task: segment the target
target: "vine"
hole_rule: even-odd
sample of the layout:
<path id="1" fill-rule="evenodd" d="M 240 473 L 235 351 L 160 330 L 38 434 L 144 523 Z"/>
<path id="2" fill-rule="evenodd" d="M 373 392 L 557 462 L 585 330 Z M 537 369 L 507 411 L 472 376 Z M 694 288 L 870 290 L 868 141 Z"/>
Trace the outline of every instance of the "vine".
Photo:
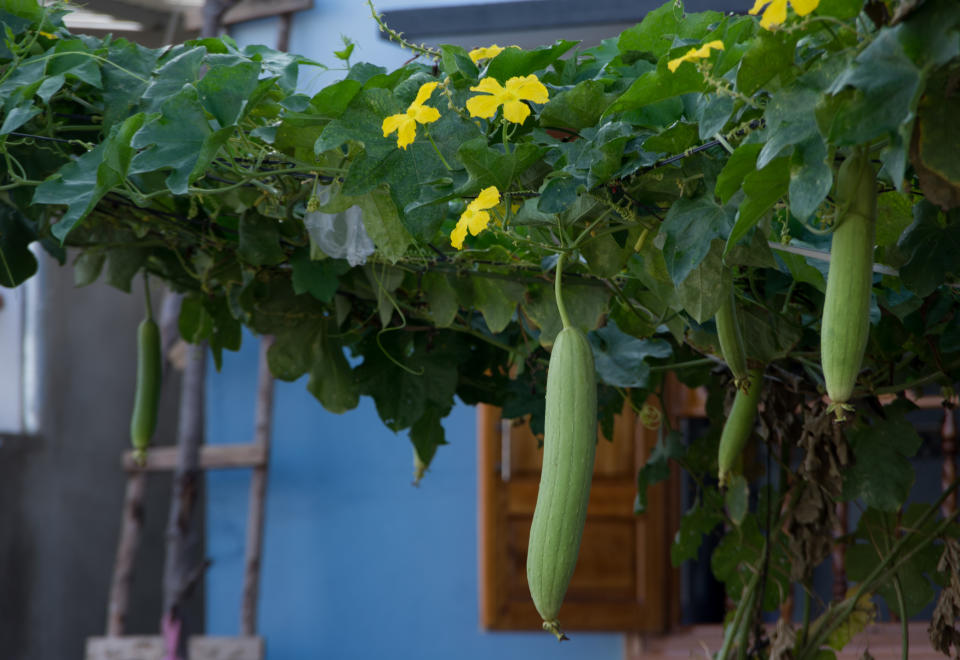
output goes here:
<path id="1" fill-rule="evenodd" d="M 388 429 L 409 434 L 421 476 L 445 438 L 441 421 L 459 400 L 492 403 L 541 432 L 545 367 L 556 333 L 572 324 L 589 330 L 601 392 L 598 422 L 608 426 L 627 400 L 663 437 L 638 477 L 638 511 L 646 502 L 646 488 L 679 464 L 698 487 L 696 503 L 684 517 L 670 554 L 676 564 L 694 558 L 705 534 L 727 524 L 712 567 L 736 604 L 718 657 L 766 657 L 760 614 L 776 611 L 796 583 L 808 591 L 803 622 L 781 621 L 777 633 L 798 660 L 839 649 L 872 615 L 877 597 L 906 620 L 934 598 L 930 580 L 944 584 L 932 639 L 941 651 L 960 636 L 947 613 L 960 596 L 937 561 L 958 533 L 956 515 L 937 511 L 943 500 L 906 505 L 915 476 L 909 461 L 920 446 L 906 392 L 939 385 L 948 401 L 960 375 L 960 209 L 960 178 L 951 144 L 960 64 L 960 7 L 948 0 L 898 4 L 843 0 L 757 3 L 750 16 L 684 12 L 681 2 L 669 2 L 614 39 L 588 49 L 566 40 L 535 49 L 415 45 L 390 28 L 369 2 L 373 22 L 415 57 L 394 71 L 352 60 L 349 39 L 337 53 L 345 76 L 309 97 L 295 88 L 299 70 L 316 64 L 305 58 L 216 37 L 154 50 L 112 38 L 77 37 L 62 24 L 67 6 L 24 1 L 0 10 L 5 37 L 0 49 L 0 286 L 17 287 L 37 271 L 33 242 L 62 264 L 71 261 L 78 285 L 102 279 L 126 291 L 139 274 L 184 295 L 179 327 L 186 341 L 208 344 L 216 363 L 242 343 L 242 328 L 276 337 L 268 356 L 272 373 L 285 381 L 301 379 L 327 409 L 343 413 L 368 395 Z M 843 426 L 826 417 L 820 348 L 825 274 L 837 208 L 836 167 L 865 147 L 877 176 L 878 228 L 874 247 L 869 338 Z M 664 399 L 666 373 L 710 390 L 711 429 L 720 429 L 729 382 L 713 317 L 735 290 L 748 365 L 767 365 L 761 419 L 750 443 L 762 444 L 781 478 L 747 462 L 725 493 L 715 488 L 717 432 L 687 442 L 644 402 Z M 862 520 L 844 543 L 864 567 L 847 598 L 827 606 L 809 592 L 809 578 L 830 542 L 831 513 L 839 501 L 857 503 Z"/>

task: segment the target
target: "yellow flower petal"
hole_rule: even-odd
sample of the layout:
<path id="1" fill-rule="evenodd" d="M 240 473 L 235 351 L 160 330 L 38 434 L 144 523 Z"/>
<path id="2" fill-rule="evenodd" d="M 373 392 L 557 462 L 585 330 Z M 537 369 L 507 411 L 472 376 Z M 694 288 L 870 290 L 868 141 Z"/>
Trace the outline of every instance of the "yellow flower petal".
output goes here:
<path id="1" fill-rule="evenodd" d="M 549 99 L 548 91 L 544 85 L 540 82 L 536 75 L 532 74 L 524 77 L 513 77 L 506 81 L 506 90 L 514 94 L 521 99 L 529 100 L 536 103 L 546 103 Z"/>
<path id="2" fill-rule="evenodd" d="M 477 96 L 472 97 L 466 101 L 466 107 L 470 115 L 474 117 L 486 118 L 490 118 L 494 116 L 501 102 L 497 96 L 487 95 Z"/>
<path id="3" fill-rule="evenodd" d="M 505 91 L 504 87 L 495 78 L 489 77 L 485 77 L 479 81 L 478 85 L 470 87 L 470 91 L 482 92 L 494 95 L 502 95 Z"/>
<path id="4" fill-rule="evenodd" d="M 762 8 L 770 2 L 770 0 L 755 0 L 753 7 L 747 13 L 751 15 L 756 15 L 760 12 Z"/>
<path id="5" fill-rule="evenodd" d="M 397 130 L 401 124 L 407 120 L 407 114 L 396 114 L 387 117 L 383 120 L 382 125 L 383 136 L 385 137 Z"/>
<path id="6" fill-rule="evenodd" d="M 764 11 L 761 21 L 761 27 L 769 30 L 772 26 L 782 24 L 786 21 L 787 11 L 787 0 L 773 0 Z"/>
<path id="7" fill-rule="evenodd" d="M 429 99 L 434 89 L 438 86 L 438 82 L 434 81 L 432 82 L 424 83 L 419 89 L 415 100 L 411 105 L 411 107 L 415 106 L 419 107 Z"/>
<path id="8" fill-rule="evenodd" d="M 504 103 L 503 108 L 503 117 L 508 121 L 515 123 L 522 124 L 529 115 L 530 111 L 529 107 L 522 101 L 517 100 Z"/>
<path id="9" fill-rule="evenodd" d="M 440 114 L 438 110 L 429 106 L 420 106 L 415 109 L 415 113 L 413 116 L 416 122 L 423 124 L 430 123 L 436 121 L 440 118 Z"/>
<path id="10" fill-rule="evenodd" d="M 800 16 L 806 16 L 819 6 L 820 0 L 791 0 L 790 4 L 793 6 L 795 12 Z"/>
<path id="11" fill-rule="evenodd" d="M 479 210 L 492 208 L 500 203 L 500 193 L 496 186 L 489 186 L 481 191 L 478 195 L 476 199 L 469 203 L 469 207 Z"/>
<path id="12" fill-rule="evenodd" d="M 398 131 L 398 147 L 405 149 L 407 146 L 415 141 L 416 131 L 416 122 L 411 118 L 405 116 L 407 120 L 400 124 Z"/>
<path id="13" fill-rule="evenodd" d="M 484 59 L 490 59 L 496 56 L 505 49 L 495 44 L 490 45 L 492 46 L 478 48 L 471 50 L 469 53 L 470 58 L 475 64 Z"/>
<path id="14" fill-rule="evenodd" d="M 687 61 L 692 61 L 690 57 L 694 52 L 695 54 L 696 49 L 692 49 L 685 54 L 679 57 L 673 59 L 668 62 L 667 66 L 669 70 L 673 73 L 678 69 L 681 64 Z"/>
<path id="15" fill-rule="evenodd" d="M 481 210 L 472 211 L 469 209 L 463 214 L 467 219 L 467 226 L 471 234 L 475 236 L 482 232 L 488 225 L 490 221 L 490 215 L 487 211 Z"/>
<path id="16" fill-rule="evenodd" d="M 711 50 L 724 50 L 724 44 L 719 39 L 702 45 L 698 48 L 692 48 L 683 55 L 668 62 L 667 67 L 671 72 L 675 72 L 683 62 L 689 61 L 692 62 L 698 59 L 703 59 L 709 57 Z"/>
<path id="17" fill-rule="evenodd" d="M 451 245 L 456 249 L 461 250 L 467 233 L 467 222 L 462 215 L 456 226 L 452 231 L 450 235 L 451 241 Z"/>

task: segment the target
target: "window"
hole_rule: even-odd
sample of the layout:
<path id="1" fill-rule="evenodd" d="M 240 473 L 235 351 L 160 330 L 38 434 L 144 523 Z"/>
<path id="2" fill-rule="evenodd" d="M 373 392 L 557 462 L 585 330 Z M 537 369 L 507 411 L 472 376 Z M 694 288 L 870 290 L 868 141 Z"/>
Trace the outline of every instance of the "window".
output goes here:
<path id="1" fill-rule="evenodd" d="M 34 433 L 38 430 L 39 356 L 38 334 L 42 272 L 15 289 L 0 289 L 0 364 L 3 368 L 3 375 L 0 379 L 0 435 L 18 435 Z"/>

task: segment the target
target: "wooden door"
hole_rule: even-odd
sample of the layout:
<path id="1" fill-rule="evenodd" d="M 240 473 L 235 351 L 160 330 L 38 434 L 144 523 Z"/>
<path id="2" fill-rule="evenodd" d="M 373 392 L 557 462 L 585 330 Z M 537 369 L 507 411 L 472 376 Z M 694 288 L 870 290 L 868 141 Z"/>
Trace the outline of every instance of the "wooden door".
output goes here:
<path id="1" fill-rule="evenodd" d="M 669 564 L 669 548 L 679 516 L 678 490 L 669 482 L 650 488 L 647 513 L 634 515 L 637 471 L 656 442 L 657 432 L 644 428 L 628 406 L 615 422 L 612 442 L 601 436 L 598 446 L 588 513 L 577 565 L 559 617 L 564 630 L 663 631 L 679 618 L 678 574 Z M 529 530 L 536 501 L 542 452 L 528 425 L 501 418 L 498 407 L 478 406 L 478 444 L 480 619 L 483 627 L 496 630 L 539 630 L 542 624 L 528 592 L 525 568 Z"/>

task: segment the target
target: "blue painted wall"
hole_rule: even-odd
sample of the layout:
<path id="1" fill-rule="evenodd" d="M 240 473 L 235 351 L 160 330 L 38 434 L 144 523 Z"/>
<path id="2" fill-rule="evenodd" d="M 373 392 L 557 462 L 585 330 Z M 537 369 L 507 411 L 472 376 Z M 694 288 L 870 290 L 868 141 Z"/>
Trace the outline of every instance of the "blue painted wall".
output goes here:
<path id="1" fill-rule="evenodd" d="M 577 633 L 572 642 L 559 645 L 546 633 L 487 633 L 478 627 L 477 572 L 476 438 L 474 409 L 459 404 L 445 423 L 449 445 L 441 449 L 419 489 L 411 486 L 411 446 L 405 434 L 396 435 L 382 427 L 371 400 L 363 400 L 358 409 L 340 416 L 325 412 L 300 383 L 277 383 L 258 632 L 266 638 L 269 660 L 301 660 L 305 658 L 457 660 L 620 659 L 624 652 L 620 635 Z M 208 634 L 238 635 L 249 476 L 247 471 L 210 473 L 207 496 L 207 554 L 213 561 L 206 583 Z M 246 442 L 252 439 L 258 343 L 249 333 L 239 354 L 226 354 L 222 373 L 211 372 L 207 384 L 208 443 Z"/>

